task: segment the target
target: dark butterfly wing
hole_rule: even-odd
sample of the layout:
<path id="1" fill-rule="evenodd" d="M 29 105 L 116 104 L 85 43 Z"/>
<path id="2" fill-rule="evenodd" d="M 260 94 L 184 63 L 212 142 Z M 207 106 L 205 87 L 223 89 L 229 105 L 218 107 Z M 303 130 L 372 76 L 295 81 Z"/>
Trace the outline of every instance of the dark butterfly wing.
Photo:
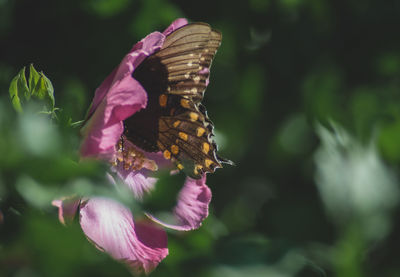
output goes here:
<path id="1" fill-rule="evenodd" d="M 179 97 L 185 107 L 177 107 L 174 111 L 174 116 L 161 116 L 159 122 L 159 138 L 157 144 L 160 150 L 163 151 L 165 158 L 170 158 L 176 163 L 178 168 L 182 170 L 188 175 L 195 178 L 200 177 L 201 173 L 206 172 L 214 172 L 216 168 L 221 167 L 221 161 L 216 154 L 217 146 L 212 138 L 213 134 L 213 126 L 206 113 L 201 111 L 197 105 L 180 96 L 176 97 L 172 96 L 174 103 Z"/>
<path id="2" fill-rule="evenodd" d="M 194 102 L 199 103 L 202 99 L 208 83 L 209 71 L 213 58 L 221 42 L 222 36 L 218 31 L 212 30 L 208 24 L 202 23 L 193 23 L 185 26 L 177 30 L 168 36 L 161 50 L 149 57 L 149 60 L 159 60 L 165 66 L 168 73 L 168 80 L 167 93 L 172 94 L 190 97 Z"/>
<path id="3" fill-rule="evenodd" d="M 176 163 L 177 167 L 193 178 L 200 178 L 203 172 L 213 172 L 224 162 L 230 163 L 230 161 L 219 158 L 216 153 L 217 146 L 213 139 L 213 126 L 201 101 L 208 83 L 209 71 L 213 58 L 221 42 L 221 34 L 211 28 L 208 24 L 200 23 L 194 23 L 182 27 L 167 36 L 163 46 L 160 50 L 149 57 L 135 70 L 133 77 L 141 83 L 148 93 L 148 106 L 125 121 L 125 136 L 139 147 L 151 152 L 162 151 L 166 159 L 170 159 Z"/>

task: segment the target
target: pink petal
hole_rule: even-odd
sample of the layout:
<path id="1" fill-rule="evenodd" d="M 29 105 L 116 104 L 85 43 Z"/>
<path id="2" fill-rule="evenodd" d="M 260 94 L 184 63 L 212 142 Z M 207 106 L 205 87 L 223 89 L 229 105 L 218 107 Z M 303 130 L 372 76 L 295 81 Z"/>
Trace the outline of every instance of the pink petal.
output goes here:
<path id="1" fill-rule="evenodd" d="M 115 68 L 112 72 L 95 91 L 95 96 L 92 103 L 88 116 L 91 116 L 100 104 L 109 91 L 112 85 L 117 81 L 129 75 L 131 75 L 135 68 L 148 56 L 152 54 L 156 51 L 160 49 L 164 41 L 165 37 L 164 35 L 158 32 L 155 32 L 150 34 L 143 39 L 139 42 L 135 44 L 127 55 L 123 59 L 117 68 Z"/>
<path id="2" fill-rule="evenodd" d="M 132 214 L 129 209 L 114 200 L 103 198 L 92 198 L 81 205 L 80 216 L 80 222 L 82 229 L 89 240 L 95 244 L 99 249 L 108 253 L 115 259 L 119 260 L 127 264 L 134 272 L 138 273 L 143 272 L 148 273 L 158 265 L 158 263 L 168 255 L 166 232 L 148 223 L 134 223 Z"/>
<path id="3" fill-rule="evenodd" d="M 88 114 L 89 116 L 93 114 L 94 110 L 98 107 L 100 103 L 103 99 L 113 83 L 115 75 L 117 71 L 117 68 L 115 68 L 112 72 L 102 83 L 96 90 L 95 92 L 95 96 L 93 100 Z"/>
<path id="4" fill-rule="evenodd" d="M 152 220 L 168 228 L 171 228 L 176 230 L 185 231 L 196 229 L 200 227 L 202 222 L 208 215 L 208 207 L 211 200 L 211 191 L 205 183 L 206 179 L 206 174 L 201 179 L 197 180 L 187 177 L 184 185 L 179 194 L 177 204 L 174 209 L 174 213 L 176 218 L 176 222 L 168 223 L 162 221 L 149 214 L 145 214 Z"/>
<path id="5" fill-rule="evenodd" d="M 153 32 L 147 36 L 139 42 L 133 46 L 129 53 L 125 56 L 118 68 L 115 78 L 117 80 L 121 79 L 127 76 L 131 76 L 133 72 L 140 64 L 146 57 L 151 55 L 162 47 L 165 39 L 165 35 L 164 35 L 159 32 Z"/>
<path id="6" fill-rule="evenodd" d="M 168 35 L 177 29 L 183 26 L 188 24 L 188 23 L 187 19 L 183 18 L 179 18 L 177 19 L 171 23 L 171 25 L 162 33 L 166 36 Z"/>
<path id="7" fill-rule="evenodd" d="M 96 156 L 101 154 L 113 152 L 116 145 L 123 131 L 123 125 L 122 121 L 139 110 L 145 107 L 147 100 L 147 94 L 140 84 L 135 80 L 129 76 L 120 81 L 116 82 L 109 91 L 106 97 L 97 108 L 92 116 L 82 130 L 84 138 L 81 148 L 81 154 L 83 157 L 90 156 Z"/>
<path id="8" fill-rule="evenodd" d="M 158 179 L 153 177 L 150 177 L 148 173 L 143 169 L 139 171 L 126 170 L 120 165 L 117 170 L 118 175 L 124 182 L 133 193 L 136 199 L 141 200 L 145 194 L 151 192 L 154 188 L 155 185 Z"/>
<path id="9" fill-rule="evenodd" d="M 122 121 L 135 113 L 139 110 L 146 107 L 147 101 L 147 94 L 139 82 L 132 77 L 132 73 L 137 66 L 148 56 L 160 49 L 165 39 L 164 35 L 158 32 L 154 32 L 135 45 L 129 53 L 124 58 L 120 64 L 106 79 L 97 90 L 88 115 L 88 120 L 82 130 L 84 138 L 81 148 L 81 154 L 83 157 L 90 156 L 98 156 L 104 154 L 112 153 L 117 142 L 123 131 L 123 126 Z"/>
<path id="10" fill-rule="evenodd" d="M 79 197 L 73 196 L 71 197 L 66 197 L 61 199 L 53 200 L 52 203 L 53 206 L 58 207 L 58 214 L 59 220 L 62 224 L 66 225 L 72 222 L 74 218 L 81 200 Z"/>

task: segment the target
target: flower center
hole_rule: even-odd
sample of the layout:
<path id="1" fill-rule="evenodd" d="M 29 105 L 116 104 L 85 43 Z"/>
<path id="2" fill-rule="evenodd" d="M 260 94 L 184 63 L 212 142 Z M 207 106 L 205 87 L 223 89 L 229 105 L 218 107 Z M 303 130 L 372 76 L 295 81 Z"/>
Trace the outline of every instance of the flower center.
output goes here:
<path id="1" fill-rule="evenodd" d="M 155 161 L 147 158 L 143 152 L 139 150 L 126 140 L 126 139 L 123 135 L 116 145 L 116 155 L 114 163 L 115 166 L 122 164 L 123 168 L 126 170 L 140 170 L 144 168 L 153 171 L 158 171 L 158 166 Z"/>

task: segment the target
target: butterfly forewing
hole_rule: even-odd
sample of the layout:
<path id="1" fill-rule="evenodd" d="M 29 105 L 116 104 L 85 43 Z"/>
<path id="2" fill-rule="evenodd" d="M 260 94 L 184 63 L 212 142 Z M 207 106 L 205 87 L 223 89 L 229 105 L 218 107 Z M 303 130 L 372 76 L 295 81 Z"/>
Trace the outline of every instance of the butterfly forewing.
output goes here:
<path id="1" fill-rule="evenodd" d="M 178 43 L 187 42 L 187 43 L 192 42 L 190 39 L 187 39 L 188 36 L 192 36 L 194 35 L 208 37 L 210 32 L 213 31 L 209 25 L 205 23 L 197 22 L 199 23 L 194 23 L 183 26 L 184 27 L 179 28 L 167 36 L 166 40 L 165 41 L 161 50 L 168 48 L 173 45 Z"/>
<path id="2" fill-rule="evenodd" d="M 170 159 L 182 170 L 188 175 L 194 178 L 200 178 L 203 172 L 213 172 L 216 168 L 221 167 L 221 162 L 230 162 L 220 158 L 216 155 L 217 147 L 213 139 L 213 125 L 207 115 L 206 110 L 201 103 L 208 81 L 210 67 L 215 54 L 221 42 L 221 35 L 218 31 L 212 30 L 208 24 L 202 23 L 194 23 L 183 26 L 167 36 L 161 49 L 149 57 L 135 70 L 133 77 L 140 82 L 147 92 L 148 96 L 148 103 L 146 108 L 125 120 L 125 136 L 139 147 L 151 152 L 162 151 L 165 158 Z"/>
<path id="3" fill-rule="evenodd" d="M 208 24 L 200 23 L 195 23 L 184 26 L 168 36 L 161 50 L 153 55 L 160 58 L 161 62 L 165 65 L 168 72 L 168 93 L 191 97 L 196 102 L 201 102 L 205 90 L 207 85 L 207 80 L 209 76 L 209 69 L 216 51 L 220 44 L 222 37 L 220 32 L 211 29 Z"/>

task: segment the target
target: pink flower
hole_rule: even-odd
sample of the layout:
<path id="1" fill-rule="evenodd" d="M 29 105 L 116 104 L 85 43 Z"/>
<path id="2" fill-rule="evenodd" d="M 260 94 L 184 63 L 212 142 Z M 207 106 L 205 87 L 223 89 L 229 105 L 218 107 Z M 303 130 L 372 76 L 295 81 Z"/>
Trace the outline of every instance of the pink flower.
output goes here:
<path id="1" fill-rule="evenodd" d="M 99 197 L 94 197 L 89 199 L 83 200 L 76 198 L 72 201 L 57 200 L 53 201 L 53 205 L 58 207 L 60 212 L 60 221 L 72 220 L 79 206 L 79 219 L 81 227 L 87 237 L 99 250 L 108 252 L 114 258 L 126 263 L 134 273 L 148 273 L 156 267 L 160 261 L 168 255 L 167 242 L 167 236 L 164 230 L 158 227 L 153 223 L 149 221 L 134 222 L 132 214 L 130 210 L 115 200 Z"/>
<path id="2" fill-rule="evenodd" d="M 137 160 L 129 160 L 118 145 L 124 130 L 123 121 L 145 107 L 147 103 L 147 93 L 138 81 L 133 78 L 132 74 L 144 59 L 161 48 L 167 35 L 187 23 L 187 19 L 176 19 L 163 33 L 153 32 L 136 44 L 124 58 L 118 67 L 107 77 L 96 91 L 83 132 L 84 139 L 81 148 L 81 157 L 86 158 L 101 158 L 113 163 L 112 169 L 124 182 L 132 192 L 133 196 L 139 200 L 153 189 L 157 179 L 151 175 L 160 168 L 171 168 L 171 162 L 164 159 L 162 153 L 147 153 L 126 140 L 124 142 L 123 151 L 140 155 L 139 165 Z M 115 259 L 125 262 L 134 272 L 141 272 L 150 273 L 168 253 L 166 232 L 153 223 L 155 222 L 169 228 L 183 231 L 198 228 L 203 220 L 208 216 L 208 206 L 211 199 L 211 192 L 205 183 L 206 179 L 205 174 L 198 180 L 187 177 L 177 198 L 177 204 L 173 211 L 175 216 L 175 222 L 163 222 L 150 214 L 146 214 L 150 220 L 135 222 L 130 209 L 111 199 L 96 197 L 83 200 L 77 198 L 56 200 L 52 203 L 59 208 L 59 218 L 62 223 L 69 222 L 79 209 L 79 220 L 83 231 L 89 240 L 99 249 L 108 253 Z M 128 168 L 124 165 L 129 162 Z"/>

